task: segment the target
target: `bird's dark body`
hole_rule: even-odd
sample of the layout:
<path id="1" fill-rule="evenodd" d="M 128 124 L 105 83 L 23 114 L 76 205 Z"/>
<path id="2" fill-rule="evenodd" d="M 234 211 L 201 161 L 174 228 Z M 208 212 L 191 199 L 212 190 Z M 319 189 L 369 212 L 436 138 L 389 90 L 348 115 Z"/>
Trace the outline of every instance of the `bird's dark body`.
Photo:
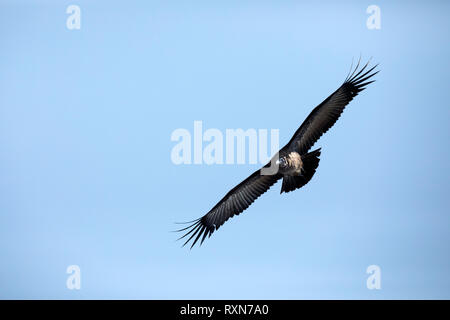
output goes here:
<path id="1" fill-rule="evenodd" d="M 201 237 L 201 243 L 230 218 L 241 213 L 246 209 L 261 195 L 280 179 L 282 179 L 281 193 L 295 190 L 304 186 L 310 181 L 319 165 L 321 149 L 309 151 L 316 141 L 333 126 L 342 113 L 346 105 L 372 81 L 367 81 L 379 71 L 372 72 L 376 66 L 366 70 L 368 63 L 358 71 L 359 63 L 338 89 L 313 110 L 294 134 L 290 141 L 274 156 L 272 160 L 261 169 L 256 171 L 246 179 L 232 189 L 204 216 L 194 221 L 189 226 L 178 231 L 188 230 L 182 238 L 189 236 L 185 244 L 193 239 L 191 249 Z M 277 169 L 269 175 L 265 169 L 271 168 L 275 162 Z"/>

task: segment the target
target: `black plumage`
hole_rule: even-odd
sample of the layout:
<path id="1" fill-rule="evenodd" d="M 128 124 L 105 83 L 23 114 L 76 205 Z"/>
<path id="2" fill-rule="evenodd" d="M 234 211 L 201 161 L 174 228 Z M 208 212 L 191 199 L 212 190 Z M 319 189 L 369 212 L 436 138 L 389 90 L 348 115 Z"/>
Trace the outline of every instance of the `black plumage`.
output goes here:
<path id="1" fill-rule="evenodd" d="M 355 68 L 347 77 L 342 85 L 311 112 L 290 140 L 278 153 L 272 160 L 277 160 L 280 166 L 278 171 L 271 175 L 261 175 L 261 169 L 256 171 L 226 194 L 207 214 L 197 220 L 191 221 L 189 226 L 176 231 L 187 231 L 180 239 L 188 237 L 184 245 L 193 240 L 191 248 L 200 240 L 200 244 L 231 217 L 238 215 L 246 209 L 260 196 L 279 180 L 283 178 L 281 192 L 289 192 L 302 187 L 310 181 L 318 167 L 321 150 L 318 149 L 308 153 L 310 149 L 321 136 L 330 129 L 339 118 L 347 104 L 374 80 L 369 80 L 379 71 L 374 71 L 377 65 L 368 69 L 369 61 L 359 70 L 359 61 Z M 270 167 L 270 162 L 263 167 Z"/>

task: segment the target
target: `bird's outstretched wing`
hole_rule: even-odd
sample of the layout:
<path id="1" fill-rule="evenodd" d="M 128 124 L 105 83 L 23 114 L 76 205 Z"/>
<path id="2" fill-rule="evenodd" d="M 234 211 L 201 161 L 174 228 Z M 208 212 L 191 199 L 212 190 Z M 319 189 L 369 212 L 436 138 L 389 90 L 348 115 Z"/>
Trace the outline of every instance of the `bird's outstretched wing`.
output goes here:
<path id="1" fill-rule="evenodd" d="M 364 90 L 367 85 L 376 80 L 367 81 L 379 71 L 373 72 L 377 65 L 367 70 L 368 62 L 359 70 L 359 61 L 355 68 L 339 88 L 312 111 L 299 128 L 285 147 L 291 150 L 294 150 L 301 154 L 305 154 L 324 133 L 330 129 L 339 118 L 347 104 L 360 92 Z"/>
<path id="2" fill-rule="evenodd" d="M 192 224 L 187 227 L 176 231 L 187 231 L 180 239 L 190 236 L 183 245 L 183 246 L 193 239 L 192 248 L 201 237 L 201 245 L 207 236 L 209 236 L 229 219 L 235 215 L 238 215 L 250 206 L 258 197 L 264 193 L 283 176 L 279 174 L 269 175 L 261 175 L 260 170 L 258 170 L 227 193 L 224 198 L 217 203 L 207 214 L 200 218 L 191 222 Z"/>

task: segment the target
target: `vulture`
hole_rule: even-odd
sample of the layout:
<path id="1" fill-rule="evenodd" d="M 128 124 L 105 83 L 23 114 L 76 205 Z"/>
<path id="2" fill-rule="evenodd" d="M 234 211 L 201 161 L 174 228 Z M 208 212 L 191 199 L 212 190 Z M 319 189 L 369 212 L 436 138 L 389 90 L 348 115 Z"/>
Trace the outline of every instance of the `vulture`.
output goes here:
<path id="1" fill-rule="evenodd" d="M 379 65 L 368 67 L 370 60 L 360 68 L 360 59 L 354 69 L 352 64 L 350 71 L 342 85 L 311 112 L 294 134 L 288 143 L 275 154 L 270 162 L 255 172 L 228 192 L 210 211 L 200 218 L 186 223 L 190 225 L 175 232 L 186 232 L 178 240 L 188 237 L 183 246 L 192 240 L 191 249 L 200 239 L 200 246 L 206 237 L 210 237 L 214 231 L 219 229 L 228 219 L 243 212 L 259 197 L 278 181 L 282 178 L 281 193 L 291 192 L 304 186 L 311 180 L 319 165 L 321 150 L 320 148 L 313 151 L 309 151 L 320 137 L 331 128 L 341 115 L 348 103 L 375 80 L 370 79 L 379 72 L 374 69 Z M 273 166 L 276 170 L 270 170 Z"/>

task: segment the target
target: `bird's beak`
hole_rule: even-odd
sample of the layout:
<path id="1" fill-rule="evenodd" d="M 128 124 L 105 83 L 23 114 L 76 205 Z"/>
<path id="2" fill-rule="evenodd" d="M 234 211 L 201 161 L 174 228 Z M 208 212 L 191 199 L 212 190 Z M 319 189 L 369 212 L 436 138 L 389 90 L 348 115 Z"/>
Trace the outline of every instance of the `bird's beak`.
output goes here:
<path id="1" fill-rule="evenodd" d="M 280 160 L 276 160 L 275 164 L 278 165 L 280 164 Z"/>

